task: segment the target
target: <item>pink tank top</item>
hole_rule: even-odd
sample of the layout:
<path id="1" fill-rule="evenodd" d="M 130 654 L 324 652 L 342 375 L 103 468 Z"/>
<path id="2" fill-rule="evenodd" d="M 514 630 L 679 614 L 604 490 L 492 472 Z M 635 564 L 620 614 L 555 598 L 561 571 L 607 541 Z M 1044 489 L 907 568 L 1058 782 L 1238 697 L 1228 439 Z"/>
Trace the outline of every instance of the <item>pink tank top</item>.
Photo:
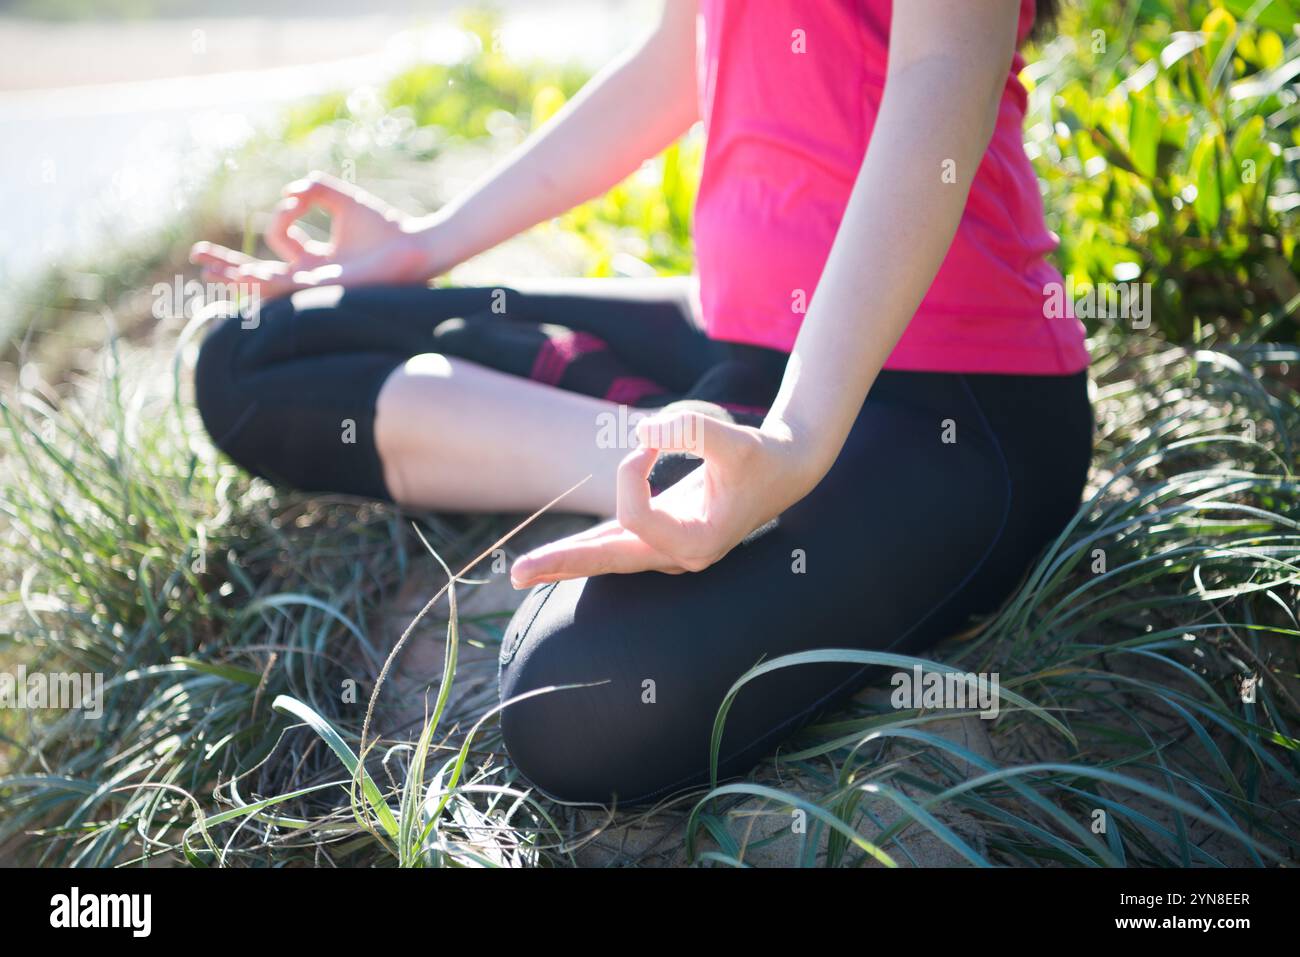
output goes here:
<path id="1" fill-rule="evenodd" d="M 707 137 L 694 228 L 702 311 L 712 338 L 790 350 L 820 276 L 868 144 L 883 92 L 892 1 L 882 0 L 701 0 L 699 85 Z M 1045 289 L 1063 278 L 1044 258 L 1057 244 L 1045 225 L 1037 180 L 1023 148 L 1022 131 L 1027 96 L 1017 77 L 1025 62 L 1018 53 L 1011 62 L 993 139 L 976 175 L 955 239 L 926 297 L 885 365 L 887 369 L 1067 375 L 1088 366 L 1082 324 L 1072 316 L 1050 318 Z M 1019 30 L 1022 41 L 1032 27 L 1035 0 L 1022 0 Z"/>

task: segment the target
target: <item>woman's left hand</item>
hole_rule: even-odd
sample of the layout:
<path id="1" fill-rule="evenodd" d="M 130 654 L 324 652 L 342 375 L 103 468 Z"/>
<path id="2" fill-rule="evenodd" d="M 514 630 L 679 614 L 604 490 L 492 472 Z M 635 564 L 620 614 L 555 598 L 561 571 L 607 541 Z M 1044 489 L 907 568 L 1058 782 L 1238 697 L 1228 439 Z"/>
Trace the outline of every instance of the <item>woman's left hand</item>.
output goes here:
<path id="1" fill-rule="evenodd" d="M 745 537 L 805 495 L 821 476 L 810 475 L 809 459 L 787 427 L 765 422 L 762 428 L 739 426 L 697 413 L 683 412 L 647 417 L 637 424 L 639 447 L 623 460 L 618 471 L 616 519 L 542 547 L 517 558 L 511 570 L 512 584 L 519 589 L 546 582 L 611 573 L 631 573 L 652 570 L 672 574 L 702 570 L 722 558 Z M 660 451 L 683 451 L 702 457 L 703 463 L 678 483 L 652 498 L 647 479 Z"/>

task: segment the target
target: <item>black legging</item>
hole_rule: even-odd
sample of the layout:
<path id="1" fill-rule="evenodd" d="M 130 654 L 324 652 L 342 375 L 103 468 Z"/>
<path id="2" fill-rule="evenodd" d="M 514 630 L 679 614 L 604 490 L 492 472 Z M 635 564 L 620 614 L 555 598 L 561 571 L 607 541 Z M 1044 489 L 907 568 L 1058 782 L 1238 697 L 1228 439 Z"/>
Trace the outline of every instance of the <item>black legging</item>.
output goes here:
<path id="1" fill-rule="evenodd" d="M 502 639 L 500 684 L 503 700 L 553 685 L 585 684 L 510 704 L 500 719 L 506 748 L 515 764 L 539 790 L 559 800 L 637 803 L 703 783 L 708 776 L 711 729 L 720 703 L 733 682 L 760 661 L 815 648 L 853 648 L 915 653 L 963 627 L 972 614 L 992 611 L 1007 597 L 1037 552 L 1063 527 L 1078 505 L 1090 458 L 1092 420 L 1084 375 L 1040 376 L 885 371 L 878 377 L 834 466 L 813 492 L 715 565 L 697 574 L 610 575 L 537 587 L 515 614 Z M 372 436 L 375 397 L 390 372 L 415 353 L 439 351 L 573 390 L 649 407 L 684 398 L 706 399 L 751 422 L 776 392 L 784 355 L 710 341 L 695 327 L 681 284 L 577 283 L 563 290 L 380 288 L 347 292 L 328 306 L 280 299 L 257 316 L 227 320 L 205 340 L 195 374 L 198 406 L 216 444 L 252 472 L 302 488 L 388 497 Z M 869 670 L 855 665 L 819 664 L 780 669 L 746 684 L 728 714 L 720 751 L 720 776 L 742 774 L 789 733 L 860 686 Z M 340 442 L 342 421 L 355 423 L 355 443 Z"/>

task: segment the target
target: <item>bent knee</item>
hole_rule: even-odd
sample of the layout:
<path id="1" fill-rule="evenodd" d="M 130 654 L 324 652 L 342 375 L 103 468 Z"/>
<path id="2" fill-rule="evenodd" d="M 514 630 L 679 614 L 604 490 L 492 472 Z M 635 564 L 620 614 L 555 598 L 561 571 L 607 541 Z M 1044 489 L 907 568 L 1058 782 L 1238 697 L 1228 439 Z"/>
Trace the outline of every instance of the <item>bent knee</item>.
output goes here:
<path id="1" fill-rule="evenodd" d="M 670 708 L 657 704 L 645 685 L 649 676 L 638 676 L 615 639 L 623 629 L 618 623 L 575 622 L 572 612 L 584 581 L 569 581 L 535 588 L 511 621 L 503 641 L 500 670 L 501 728 L 504 745 L 514 765 L 537 789 L 558 802 L 636 804 L 691 781 L 682 780 L 684 768 L 703 773 L 700 758 L 706 750 L 683 747 L 682 725 L 674 721 Z M 693 729 L 702 732 L 701 745 L 707 737 L 707 729 Z"/>
<path id="2" fill-rule="evenodd" d="M 500 720 L 503 743 L 512 762 L 532 785 L 553 799 L 569 802 L 604 802 L 612 796 L 603 779 L 609 775 L 596 765 L 605 764 L 598 751 L 593 753 L 589 730 L 577 714 L 594 706 L 585 694 L 589 689 L 564 687 L 575 682 L 576 671 L 564 646 L 572 644 L 572 634 L 565 631 L 573 623 L 558 621 L 554 611 L 542 616 L 560 584 L 549 584 L 534 589 L 512 618 L 502 642 L 499 678 L 500 697 L 503 707 Z"/>
<path id="3" fill-rule="evenodd" d="M 205 428 L 214 443 L 225 452 L 225 439 L 233 429 L 242 412 L 237 369 L 241 334 L 245 331 L 246 318 L 237 312 L 212 319 L 213 326 L 201 343 L 194 368 L 194 388 L 195 404 Z"/>
<path id="4" fill-rule="evenodd" d="M 255 397 L 243 382 L 247 369 L 245 355 L 250 339 L 265 321 L 283 311 L 293 309 L 287 299 L 278 299 L 265 304 L 249 306 L 247 311 L 232 310 L 211 320 L 211 328 L 200 344 L 193 372 L 195 405 L 205 429 L 215 446 L 245 467 L 252 464 L 241 460 L 235 439 L 255 403 Z"/>
<path id="5" fill-rule="evenodd" d="M 453 399 L 454 389 L 450 382 L 451 366 L 449 359 L 440 353 L 419 353 L 399 364 L 384 376 L 375 396 L 373 431 L 373 440 L 385 486 L 394 501 L 413 504 L 420 501 L 421 478 L 427 476 L 430 466 L 429 437 L 446 435 L 456 426 L 457 404 Z M 442 393 L 434 390 L 445 385 L 445 402 Z"/>

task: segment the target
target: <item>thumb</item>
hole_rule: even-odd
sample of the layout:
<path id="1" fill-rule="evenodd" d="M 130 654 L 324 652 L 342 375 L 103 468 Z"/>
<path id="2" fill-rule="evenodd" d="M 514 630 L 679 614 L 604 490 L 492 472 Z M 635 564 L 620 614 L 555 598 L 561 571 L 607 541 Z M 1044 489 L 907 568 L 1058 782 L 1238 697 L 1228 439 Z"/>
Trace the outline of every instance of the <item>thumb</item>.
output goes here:
<path id="1" fill-rule="evenodd" d="M 346 182 L 323 172 L 315 171 L 306 177 L 289 184 L 284 190 L 285 196 L 297 198 L 301 208 L 300 216 L 304 214 L 313 206 L 319 206 L 332 215 L 336 215 L 346 209 L 356 205 L 358 201 L 357 188 Z"/>
<path id="2" fill-rule="evenodd" d="M 309 210 L 297 196 L 289 196 L 276 206 L 272 219 L 266 230 L 264 238 L 269 248 L 278 256 L 288 262 L 303 264 L 318 262 L 328 254 L 329 245 L 314 241 L 296 222 Z"/>

